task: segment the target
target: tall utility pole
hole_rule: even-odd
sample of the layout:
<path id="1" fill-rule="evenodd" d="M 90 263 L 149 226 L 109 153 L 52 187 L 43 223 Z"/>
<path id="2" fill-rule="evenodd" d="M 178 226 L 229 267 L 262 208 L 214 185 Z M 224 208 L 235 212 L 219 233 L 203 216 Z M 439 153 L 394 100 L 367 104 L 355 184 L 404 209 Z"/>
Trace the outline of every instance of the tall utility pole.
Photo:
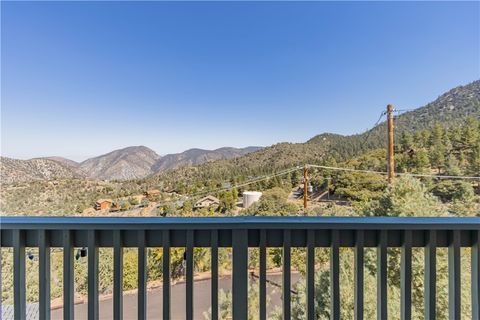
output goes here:
<path id="1" fill-rule="evenodd" d="M 394 176 L 394 140 L 393 113 L 393 108 L 391 104 L 390 103 L 387 107 L 387 117 L 388 139 L 388 182 L 389 184 L 393 182 Z"/>
<path id="2" fill-rule="evenodd" d="M 308 189 L 308 171 L 306 163 L 304 166 L 304 195 L 304 209 L 307 209 L 307 205 Z"/>

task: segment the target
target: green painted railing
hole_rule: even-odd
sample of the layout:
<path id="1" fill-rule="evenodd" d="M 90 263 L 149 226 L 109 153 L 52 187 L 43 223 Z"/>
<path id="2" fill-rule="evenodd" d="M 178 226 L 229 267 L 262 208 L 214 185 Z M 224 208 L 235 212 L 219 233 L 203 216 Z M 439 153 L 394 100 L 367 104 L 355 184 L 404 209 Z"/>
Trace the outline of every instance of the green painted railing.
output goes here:
<path id="1" fill-rule="evenodd" d="M 260 319 L 266 319 L 266 247 L 283 247 L 283 250 L 283 298 L 283 318 L 289 320 L 291 316 L 291 283 L 290 272 L 292 247 L 302 247 L 307 249 L 307 300 L 306 305 L 307 319 L 314 319 L 315 302 L 314 289 L 315 247 L 330 248 L 331 299 L 330 312 L 332 319 L 340 319 L 339 248 L 344 247 L 355 248 L 355 319 L 363 319 L 364 299 L 364 247 L 375 247 L 377 251 L 377 319 L 387 319 L 387 247 L 401 248 L 401 319 L 411 319 L 412 279 L 412 247 L 425 247 L 425 319 L 434 319 L 436 307 L 436 247 L 448 247 L 449 281 L 449 309 L 450 319 L 460 319 L 461 296 L 460 269 L 460 247 L 471 247 L 471 277 L 472 319 L 479 319 L 480 218 L 399 218 L 377 217 L 245 217 L 220 218 L 145 218 L 19 217 L 1 217 L 1 246 L 14 248 L 14 311 L 16 319 L 25 319 L 26 310 L 25 247 L 39 247 L 40 319 L 50 319 L 50 248 L 57 247 L 63 248 L 63 275 L 64 319 L 74 319 L 74 248 L 86 247 L 88 252 L 88 319 L 99 319 L 98 279 L 99 247 L 114 247 L 114 283 L 113 306 L 115 319 L 122 319 L 122 303 L 123 247 L 138 247 L 138 319 L 146 319 L 147 295 L 147 275 L 146 248 L 151 247 L 163 247 L 163 319 L 170 319 L 170 247 L 186 247 L 186 295 L 185 306 L 187 319 L 193 319 L 193 247 L 210 247 L 212 256 L 211 263 L 212 280 L 211 293 L 212 319 L 218 319 L 218 247 L 233 247 L 233 319 L 247 319 L 248 309 L 248 247 L 259 247 Z"/>

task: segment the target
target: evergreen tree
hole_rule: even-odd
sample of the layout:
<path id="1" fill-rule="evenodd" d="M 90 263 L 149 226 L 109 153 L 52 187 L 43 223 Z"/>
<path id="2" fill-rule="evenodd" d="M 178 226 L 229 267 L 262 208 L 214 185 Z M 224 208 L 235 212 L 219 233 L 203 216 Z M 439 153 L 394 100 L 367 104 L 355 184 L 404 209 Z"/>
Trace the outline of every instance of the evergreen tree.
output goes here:
<path id="1" fill-rule="evenodd" d="M 219 208 L 218 208 L 220 212 L 227 212 L 231 211 L 235 208 L 236 202 L 235 198 L 234 200 L 234 195 L 232 191 L 224 191 L 222 192 L 221 192 L 219 197 L 220 203 Z"/>
<path id="2" fill-rule="evenodd" d="M 400 140 L 400 146 L 402 151 L 407 151 L 411 148 L 413 147 L 413 137 L 410 133 L 405 131 L 404 133 L 403 131 Z"/>
<path id="3" fill-rule="evenodd" d="M 445 165 L 445 157 L 444 134 L 444 130 L 441 125 L 437 123 L 433 128 L 429 143 L 429 147 L 430 162 L 433 167 L 437 168 L 439 174 L 444 167 Z"/>

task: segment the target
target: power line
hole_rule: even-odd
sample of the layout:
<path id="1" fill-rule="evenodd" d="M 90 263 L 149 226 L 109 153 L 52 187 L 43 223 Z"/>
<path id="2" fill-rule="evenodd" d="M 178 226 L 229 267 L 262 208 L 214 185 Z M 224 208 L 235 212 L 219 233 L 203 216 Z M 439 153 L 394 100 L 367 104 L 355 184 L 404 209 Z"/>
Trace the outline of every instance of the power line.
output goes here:
<path id="1" fill-rule="evenodd" d="M 195 193 L 184 195 L 181 197 L 188 198 L 193 198 L 209 194 L 216 193 L 242 187 L 263 181 L 290 173 L 296 171 L 301 170 L 302 166 L 296 166 L 284 170 L 266 175 L 256 177 L 241 183 L 231 186 L 211 190 L 207 190 Z M 420 174 L 410 173 L 400 173 L 396 172 L 394 176 L 405 176 L 444 179 L 452 179 L 475 180 L 480 180 L 480 176 L 465 176 L 443 175 Z M 388 172 L 369 170 L 356 169 L 309 164 L 305 164 L 308 167 L 330 170 L 348 172 L 364 173 L 369 174 L 388 175 Z M 157 204 L 156 207 L 159 207 L 179 200 L 170 200 Z"/>
<path id="2" fill-rule="evenodd" d="M 417 109 L 394 109 L 393 112 L 408 112 L 416 110 Z"/>
<path id="3" fill-rule="evenodd" d="M 375 128 L 380 122 L 384 115 L 385 117 L 386 113 L 384 110 L 380 115 L 378 119 L 371 129 L 368 131 L 367 135 L 364 140 L 361 146 L 361 148 L 362 150 L 368 140 L 371 134 Z"/>
<path id="4" fill-rule="evenodd" d="M 242 187 L 263 181 L 290 173 L 301 169 L 300 165 L 285 170 L 266 175 L 252 178 L 252 179 L 246 181 L 232 186 L 219 188 L 217 189 L 201 191 L 200 192 L 184 195 L 181 197 L 188 198 L 193 198 L 213 193 L 217 193 L 219 192 L 226 191 Z M 156 207 L 159 207 L 179 200 L 170 200 L 157 204 Z"/>
<path id="5" fill-rule="evenodd" d="M 422 174 L 408 173 L 398 173 L 398 172 L 394 175 L 399 176 L 425 177 L 443 179 L 455 179 L 476 180 L 480 180 L 480 176 L 465 176 L 443 175 Z M 387 175 L 387 172 L 368 170 L 345 168 L 325 166 L 308 164 L 309 167 L 319 168 L 331 170 L 351 172 L 364 173 L 378 174 L 383 175 Z"/>

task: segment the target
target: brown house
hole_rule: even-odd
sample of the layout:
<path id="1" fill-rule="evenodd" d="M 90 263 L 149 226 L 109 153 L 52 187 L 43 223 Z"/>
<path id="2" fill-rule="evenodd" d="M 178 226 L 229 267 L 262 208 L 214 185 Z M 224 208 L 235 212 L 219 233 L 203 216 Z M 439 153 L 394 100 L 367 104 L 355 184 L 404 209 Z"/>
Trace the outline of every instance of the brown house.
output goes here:
<path id="1" fill-rule="evenodd" d="M 104 210 L 109 209 L 111 208 L 113 204 L 113 200 L 109 199 L 100 199 L 95 202 L 95 207 L 94 205 L 95 210 Z"/>
<path id="2" fill-rule="evenodd" d="M 155 197 L 160 196 L 161 193 L 160 190 L 156 189 L 150 189 L 145 192 L 145 195 L 148 197 Z"/>
<path id="3" fill-rule="evenodd" d="M 207 207 L 213 206 L 217 206 L 220 204 L 220 200 L 217 198 L 213 196 L 209 195 L 197 201 L 194 205 L 194 209 L 209 208 Z"/>

